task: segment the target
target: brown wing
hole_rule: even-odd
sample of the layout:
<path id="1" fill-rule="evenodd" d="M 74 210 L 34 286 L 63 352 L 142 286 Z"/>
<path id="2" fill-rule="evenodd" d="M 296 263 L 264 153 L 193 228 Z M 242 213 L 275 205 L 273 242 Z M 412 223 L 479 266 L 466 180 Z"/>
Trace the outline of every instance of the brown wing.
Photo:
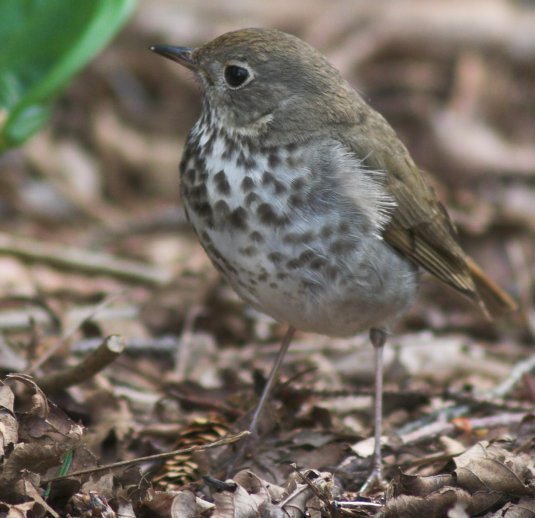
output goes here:
<path id="1" fill-rule="evenodd" d="M 515 304 L 510 297 L 492 282 L 463 251 L 458 242 L 455 229 L 446 211 L 439 201 L 424 175 L 417 167 L 389 124 L 380 115 L 369 108 L 366 114 L 366 132 L 359 126 L 350 139 L 344 139 L 359 157 L 366 157 L 365 162 L 366 166 L 373 170 L 386 172 L 386 188 L 395 200 L 396 204 L 392 217 L 383 234 L 384 240 L 403 255 L 461 293 L 480 305 L 486 313 L 486 305 L 493 314 L 516 308 Z M 381 139 L 376 139 L 373 135 L 381 135 Z"/>

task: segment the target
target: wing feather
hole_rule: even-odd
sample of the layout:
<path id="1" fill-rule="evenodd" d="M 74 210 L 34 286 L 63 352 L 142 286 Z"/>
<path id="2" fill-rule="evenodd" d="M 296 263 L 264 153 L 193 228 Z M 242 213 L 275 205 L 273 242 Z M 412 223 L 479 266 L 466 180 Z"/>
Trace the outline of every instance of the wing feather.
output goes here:
<path id="1" fill-rule="evenodd" d="M 390 219 L 382 234 L 386 242 L 401 254 L 439 279 L 481 306 L 486 312 L 486 301 L 494 314 L 514 309 L 515 305 L 511 298 L 491 281 L 475 264 L 464 252 L 459 244 L 455 228 L 448 214 L 438 200 L 434 191 L 424 173 L 414 163 L 408 152 L 393 130 L 383 117 L 363 103 L 358 109 L 365 110 L 366 127 L 355 127 L 343 141 L 358 157 L 364 157 L 363 162 L 370 170 L 386 172 L 384 187 L 395 203 Z M 493 300 L 487 300 L 490 292 Z"/>

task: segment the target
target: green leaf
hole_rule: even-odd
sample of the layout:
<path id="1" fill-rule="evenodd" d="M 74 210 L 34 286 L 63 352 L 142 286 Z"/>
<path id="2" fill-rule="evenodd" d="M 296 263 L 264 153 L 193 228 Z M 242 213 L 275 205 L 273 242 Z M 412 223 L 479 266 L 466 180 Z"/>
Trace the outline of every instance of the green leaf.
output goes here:
<path id="1" fill-rule="evenodd" d="M 79 71 L 93 56 L 103 48 L 126 20 L 135 6 L 137 0 L 0 0 L 0 31 L 2 42 L 0 49 L 0 152 L 22 142 L 42 127 L 48 119 L 54 97 L 73 75 Z"/>

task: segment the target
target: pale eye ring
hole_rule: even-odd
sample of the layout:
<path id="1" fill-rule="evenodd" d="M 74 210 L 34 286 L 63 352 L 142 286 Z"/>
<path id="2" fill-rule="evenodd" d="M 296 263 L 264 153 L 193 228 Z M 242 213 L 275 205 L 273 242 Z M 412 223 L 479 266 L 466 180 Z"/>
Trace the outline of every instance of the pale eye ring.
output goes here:
<path id="1" fill-rule="evenodd" d="M 230 63 L 226 66 L 224 71 L 224 75 L 225 81 L 230 88 L 234 89 L 238 89 L 242 87 L 251 80 L 253 76 L 248 68 L 235 64 Z"/>

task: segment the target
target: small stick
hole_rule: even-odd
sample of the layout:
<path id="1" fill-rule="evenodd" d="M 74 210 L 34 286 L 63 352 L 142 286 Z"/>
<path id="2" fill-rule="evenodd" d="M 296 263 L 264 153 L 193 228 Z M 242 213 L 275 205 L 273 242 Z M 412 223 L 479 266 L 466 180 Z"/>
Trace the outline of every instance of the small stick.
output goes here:
<path id="1" fill-rule="evenodd" d="M 83 359 L 76 365 L 64 369 L 36 380 L 37 384 L 46 392 L 54 392 L 83 382 L 91 378 L 115 360 L 124 350 L 126 343 L 124 337 L 117 335 L 110 335 L 103 341 L 99 347 Z"/>
<path id="2" fill-rule="evenodd" d="M 518 382 L 526 375 L 534 371 L 535 371 L 535 354 L 516 364 L 511 371 L 507 378 L 492 390 L 491 390 L 489 394 L 491 398 L 505 398 L 513 389 Z"/>
<path id="3" fill-rule="evenodd" d="M 170 280 L 170 273 L 157 267 L 108 254 L 85 249 L 56 244 L 14 236 L 6 233 L 0 233 L 0 255 L 13 256 L 25 261 L 35 261 L 62 269 L 67 269 L 82 272 L 86 274 L 96 274 L 107 275 L 121 280 L 157 286 L 165 284 Z"/>
<path id="4" fill-rule="evenodd" d="M 438 421 L 424 426 L 421 428 L 399 436 L 402 444 L 409 444 L 413 445 L 438 436 L 451 434 L 456 428 L 455 424 L 450 422 Z M 496 428 L 502 426 L 510 426 L 520 423 L 526 417 L 530 415 L 530 412 L 523 412 L 519 413 L 510 413 L 467 420 L 472 430 L 484 428 Z"/>
<path id="5" fill-rule="evenodd" d="M 405 425 L 398 430 L 396 434 L 406 441 L 406 437 L 420 436 L 422 430 L 426 430 L 422 436 L 431 436 L 437 433 L 447 433 L 444 427 L 448 425 L 449 420 L 466 415 L 470 410 L 474 403 L 477 404 L 487 403 L 496 406 L 496 399 L 504 400 L 518 382 L 527 374 L 535 370 L 535 355 L 532 355 L 514 366 L 507 378 L 501 382 L 498 386 L 484 394 L 468 399 L 468 403 L 457 405 L 449 405 L 437 411 L 432 414 Z M 527 415 L 526 413 L 512 413 L 511 416 Z M 470 420 L 471 424 L 480 420 Z M 439 431 L 430 433 L 429 431 L 436 429 Z M 516 422 L 514 418 L 512 422 Z"/>
<path id="6" fill-rule="evenodd" d="M 198 445 L 183 449 L 176 450 L 169 452 L 151 455 L 130 460 L 113 463 L 106 465 L 75 471 L 63 476 L 59 476 L 45 479 L 41 481 L 41 485 L 67 478 L 89 474 L 121 467 L 133 465 L 144 462 L 157 460 L 161 460 L 176 456 L 202 451 L 237 442 L 244 437 L 250 435 L 250 431 L 243 431 L 237 434 L 229 436 L 217 441 L 203 445 Z"/>
<path id="7" fill-rule="evenodd" d="M 121 295 L 123 294 L 124 290 L 119 291 L 119 292 L 109 295 L 102 301 L 91 309 L 89 314 L 84 315 L 82 319 L 72 325 L 70 329 L 66 330 L 56 344 L 44 352 L 26 371 L 27 374 L 32 374 L 45 363 L 59 350 L 66 344 L 82 326 L 86 322 L 90 320 L 100 311 Z"/>

